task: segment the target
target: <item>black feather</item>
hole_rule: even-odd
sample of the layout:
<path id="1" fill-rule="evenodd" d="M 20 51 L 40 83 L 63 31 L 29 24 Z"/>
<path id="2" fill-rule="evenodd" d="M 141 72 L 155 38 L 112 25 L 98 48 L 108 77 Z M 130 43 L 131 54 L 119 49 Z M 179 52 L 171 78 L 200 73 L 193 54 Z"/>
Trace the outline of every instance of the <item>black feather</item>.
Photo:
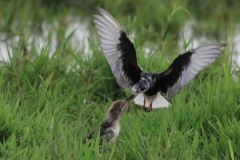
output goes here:
<path id="1" fill-rule="evenodd" d="M 125 75 L 132 81 L 132 85 L 136 84 L 140 79 L 141 74 L 141 70 L 139 66 L 138 65 L 137 61 L 136 52 L 133 44 L 129 39 L 127 35 L 124 31 L 121 31 L 120 39 L 119 37 L 120 42 L 117 46 L 117 48 L 121 53 L 120 59 L 122 60 L 122 70 L 123 70 Z"/>
<path id="2" fill-rule="evenodd" d="M 157 86 L 159 87 L 156 87 L 160 92 L 165 94 L 167 93 L 167 89 L 173 86 L 178 80 L 179 79 L 184 68 L 187 68 L 189 64 L 191 56 L 194 53 L 189 51 L 185 53 L 178 56 L 169 67 L 168 69 L 163 72 L 159 73 L 159 77 L 157 82 Z"/>

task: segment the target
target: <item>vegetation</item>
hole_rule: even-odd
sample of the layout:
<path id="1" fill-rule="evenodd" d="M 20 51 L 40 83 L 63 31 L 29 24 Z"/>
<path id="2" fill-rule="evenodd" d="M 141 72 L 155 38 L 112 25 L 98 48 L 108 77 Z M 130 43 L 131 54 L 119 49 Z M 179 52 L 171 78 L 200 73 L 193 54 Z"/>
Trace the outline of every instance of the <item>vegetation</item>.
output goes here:
<path id="1" fill-rule="evenodd" d="M 233 48 L 232 42 L 238 26 L 240 4 L 238 0 L 206 1 L 195 0 L 145 1 L 134 0 L 128 1 L 99 1 L 91 0 L 87 1 L 67 0 L 58 1 L 54 0 L 19 1 L 11 0 L 6 1 L 2 0 L 0 4 L 0 40 L 7 45 L 9 61 L 0 61 L 0 159 L 7 159 L 233 159 L 240 159 L 240 89 L 239 82 L 234 80 L 239 76 L 239 69 L 232 57 L 236 52 Z M 100 154 L 98 141 L 89 141 L 85 144 L 81 143 L 83 138 L 87 136 L 102 120 L 107 110 L 115 100 L 125 98 L 131 93 L 119 87 L 114 78 L 97 41 L 97 36 L 90 16 L 95 13 L 94 6 L 99 6 L 109 11 L 132 36 L 136 48 L 139 65 L 144 69 L 154 72 L 164 71 L 179 53 L 178 42 L 181 37 L 183 44 L 182 51 L 191 46 L 193 41 L 182 37 L 181 29 L 187 21 L 194 19 L 196 22 L 193 26 L 194 35 L 193 40 L 204 34 L 208 42 L 225 42 L 229 45 L 224 50 L 225 54 L 197 75 L 180 93 L 170 100 L 172 107 L 150 111 L 133 104 L 130 113 L 123 116 L 121 131 L 116 143 L 112 145 L 107 153 Z M 68 16 L 81 17 L 79 24 L 87 23 L 91 34 L 88 38 L 89 48 L 87 53 L 84 47 L 75 47 L 71 44 L 71 40 L 75 33 L 74 28 L 70 34 L 66 34 L 67 27 L 72 24 Z M 49 30 L 47 37 L 48 43 L 38 51 L 37 46 L 38 38 L 44 34 L 43 22 L 53 26 L 58 21 L 58 26 Z M 57 38 L 57 46 L 54 52 L 50 51 L 52 37 L 56 31 Z M 15 37 L 19 37 L 18 44 L 8 43 Z"/>

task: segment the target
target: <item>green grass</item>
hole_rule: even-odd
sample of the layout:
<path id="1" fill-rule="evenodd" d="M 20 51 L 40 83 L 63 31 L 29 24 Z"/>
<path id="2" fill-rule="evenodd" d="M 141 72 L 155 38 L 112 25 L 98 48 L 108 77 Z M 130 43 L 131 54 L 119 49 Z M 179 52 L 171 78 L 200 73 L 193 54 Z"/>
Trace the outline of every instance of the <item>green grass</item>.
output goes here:
<path id="1" fill-rule="evenodd" d="M 94 13 L 93 6 L 100 6 L 107 9 L 125 27 L 128 32 L 137 31 L 134 40 L 139 64 L 144 69 L 153 72 L 160 72 L 167 68 L 178 54 L 177 42 L 179 34 L 179 29 L 183 22 L 193 17 L 197 17 L 202 11 L 194 10 L 193 1 L 176 1 L 162 2 L 154 1 L 144 2 L 134 1 L 100 2 L 90 1 L 85 4 L 86 9 L 78 8 L 74 5 L 66 5 L 64 1 L 56 6 L 54 1 L 48 7 L 45 0 L 39 1 L 35 3 L 11 2 L 0 1 L 1 6 L 6 6 L 0 11 L 0 16 L 4 23 L 0 27 L 2 32 L 7 34 L 6 38 L 10 39 L 16 35 L 21 35 L 21 41 L 17 44 L 9 45 L 13 50 L 12 55 L 9 62 L 0 62 L 0 159 L 202 159 L 240 159 L 240 89 L 239 82 L 234 81 L 232 73 L 239 76 L 239 71 L 232 71 L 233 62 L 229 59 L 235 53 L 232 49 L 231 40 L 227 39 L 227 35 L 233 35 L 237 28 L 233 25 L 239 17 L 233 14 L 219 12 L 219 8 L 208 8 L 209 17 L 202 15 L 199 20 L 200 25 L 195 27 L 196 34 L 202 31 L 202 25 L 208 24 L 208 20 L 212 20 L 207 27 L 212 34 L 207 35 L 217 42 L 219 38 L 229 44 L 224 50 L 225 54 L 197 75 L 180 93 L 170 100 L 172 107 L 149 111 L 133 104 L 132 109 L 128 115 L 124 114 L 121 123 L 121 131 L 116 143 L 112 145 L 107 153 L 99 154 L 99 144 L 94 141 L 89 141 L 85 144 L 81 143 L 82 139 L 88 135 L 102 120 L 111 104 L 118 99 L 125 99 L 131 92 L 120 88 L 115 81 L 108 64 L 96 40 L 96 32 L 91 22 L 89 26 L 91 35 L 88 39 L 92 56 L 84 52 L 84 48 L 78 51 L 70 45 L 70 40 L 74 31 L 69 35 L 65 36 L 66 28 L 61 22 L 58 29 L 58 35 L 59 45 L 51 58 L 48 44 L 39 53 L 34 45 L 26 52 L 30 35 L 41 35 L 41 23 L 46 20 L 50 25 L 52 21 L 61 21 L 70 14 L 87 18 Z M 150 55 L 147 60 L 144 55 L 146 46 L 150 48 Z M 235 8 L 228 4 L 224 10 L 234 12 Z M 229 17 L 224 20 L 215 18 L 223 15 Z M 29 21 L 33 21 L 33 25 L 21 25 Z M 213 34 L 213 30 L 217 28 L 217 24 L 222 27 Z M 13 25 L 14 20 L 19 20 L 19 25 Z M 218 5 L 223 6 L 228 2 L 223 1 Z M 210 4 L 206 2 L 202 4 L 207 8 Z M 185 41 L 183 51 L 189 44 Z M 147 14 L 142 14 L 153 7 Z M 49 36 L 50 37 L 54 31 L 50 31 Z M 117 10 L 113 8 L 120 8 L 121 5 L 122 9 Z M 226 21 L 232 24 L 227 26 Z M 50 13 L 54 16 L 45 15 Z"/>

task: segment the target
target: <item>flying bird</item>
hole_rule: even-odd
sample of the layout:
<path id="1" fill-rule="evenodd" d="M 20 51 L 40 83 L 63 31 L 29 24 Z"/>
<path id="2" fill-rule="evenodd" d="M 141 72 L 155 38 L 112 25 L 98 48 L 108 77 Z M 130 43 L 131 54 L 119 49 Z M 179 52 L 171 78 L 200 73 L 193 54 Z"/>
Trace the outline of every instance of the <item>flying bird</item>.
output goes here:
<path id="1" fill-rule="evenodd" d="M 166 97 L 171 98 L 180 92 L 181 89 L 186 85 L 206 66 L 213 62 L 216 58 L 225 53 L 217 48 L 225 47 L 226 43 L 217 43 L 209 44 L 189 50 L 186 52 L 179 55 L 165 71 L 158 73 L 154 73 L 143 70 L 138 64 L 136 55 L 136 51 L 133 44 L 128 37 L 126 32 L 122 28 L 118 22 L 108 12 L 101 8 L 96 8 L 102 15 L 93 15 L 96 29 L 100 38 L 102 50 L 109 64 L 113 74 L 119 86 L 132 91 L 132 95 L 125 100 L 126 102 L 134 98 L 134 102 L 145 107 L 156 108 L 168 107 L 171 105 L 161 94 L 165 95 Z"/>
<path id="2" fill-rule="evenodd" d="M 109 109 L 106 116 L 99 126 L 95 129 L 92 133 L 83 140 L 84 144 L 86 141 L 86 139 L 92 139 L 95 132 L 99 130 L 99 128 L 100 126 L 100 138 L 99 145 L 102 145 L 103 141 L 105 141 L 109 143 L 115 142 L 119 134 L 120 130 L 120 121 L 122 116 L 128 105 L 132 105 L 128 103 L 124 103 L 124 100 L 117 100 L 119 101 L 115 101 Z M 122 106 L 123 103 L 123 108 Z"/>

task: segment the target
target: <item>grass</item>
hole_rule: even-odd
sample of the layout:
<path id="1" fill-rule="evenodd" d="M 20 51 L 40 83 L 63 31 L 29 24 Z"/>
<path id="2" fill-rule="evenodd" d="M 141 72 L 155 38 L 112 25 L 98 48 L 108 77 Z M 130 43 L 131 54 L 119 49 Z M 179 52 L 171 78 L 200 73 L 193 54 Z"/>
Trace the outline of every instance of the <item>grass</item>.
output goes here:
<path id="1" fill-rule="evenodd" d="M 115 81 L 108 65 L 96 40 L 96 31 L 92 28 L 93 24 L 88 24 L 92 35 L 88 38 L 91 54 L 85 53 L 84 48 L 78 50 L 70 45 L 70 40 L 74 34 L 74 29 L 70 35 L 65 35 L 66 30 L 65 21 L 61 21 L 70 13 L 75 16 L 89 17 L 96 11 L 84 9 L 77 15 L 77 7 L 73 5 L 66 6 L 63 0 L 57 8 L 54 1 L 47 8 L 46 1 L 40 0 L 35 3 L 11 2 L 0 1 L 1 6 L 5 6 L 0 15 L 4 22 L 0 27 L 8 40 L 17 35 L 21 38 L 18 44 L 5 43 L 14 50 L 9 51 L 10 58 L 9 62 L 1 61 L 0 66 L 0 159 L 233 159 L 240 159 L 239 147 L 240 143 L 240 92 L 239 83 L 234 80 L 232 73 L 239 77 L 239 71 L 232 70 L 234 63 L 230 57 L 235 53 L 232 49 L 231 41 L 226 36 L 235 33 L 234 22 L 238 17 L 233 14 L 219 12 L 220 9 L 208 8 L 210 16 L 202 15 L 199 23 L 205 25 L 211 18 L 211 22 L 207 26 L 213 34 L 209 34 L 210 39 L 220 39 L 229 45 L 224 50 L 225 54 L 197 75 L 180 93 L 170 100 L 172 107 L 149 111 L 133 104 L 132 109 L 128 115 L 124 114 L 121 123 L 122 129 L 116 143 L 112 145 L 107 153 L 99 154 L 97 141 L 89 141 L 85 144 L 81 143 L 82 139 L 88 135 L 102 120 L 111 104 L 118 99 L 124 99 L 130 92 L 119 87 Z M 194 10 L 192 1 L 173 1 L 165 2 L 151 1 L 140 4 L 134 1 L 100 2 L 90 1 L 84 5 L 89 8 L 99 5 L 109 10 L 126 29 L 130 33 L 136 30 L 136 35 L 133 40 L 135 45 L 139 64 L 143 69 L 155 72 L 164 71 L 178 54 L 177 43 L 180 28 L 184 21 L 196 16 L 203 11 Z M 42 48 L 40 52 L 36 49 L 37 38 L 33 43 L 32 47 L 26 51 L 30 36 L 43 34 L 40 26 L 43 21 L 59 21 L 58 36 L 59 44 L 51 57 L 50 53 L 50 43 Z M 215 18 L 223 14 L 228 17 L 224 21 Z M 145 57 L 146 46 L 150 48 L 149 59 Z M 234 8 L 229 4 L 225 10 L 235 12 Z M 194 31 L 200 33 L 203 28 L 194 26 Z M 20 25 L 29 21 L 33 21 L 32 25 Z M 191 42 L 184 41 L 184 50 Z M 153 6 L 149 15 L 143 13 Z M 219 22 L 219 32 L 213 33 Z M 122 6 L 118 13 L 114 8 Z M 229 27 L 225 25 L 226 21 L 232 24 Z M 223 1 L 219 6 L 224 6 L 227 2 Z M 15 20 L 19 21 L 18 25 L 14 25 Z M 51 12 L 53 16 L 45 16 Z M 49 32 L 50 38 L 54 30 Z M 202 5 L 208 6 L 210 2 Z M 32 9 L 37 11 L 32 13 Z M 124 11 L 129 11 L 127 15 Z M 63 9 L 60 13 L 59 8 Z M 131 5 L 133 2 L 136 6 Z"/>

